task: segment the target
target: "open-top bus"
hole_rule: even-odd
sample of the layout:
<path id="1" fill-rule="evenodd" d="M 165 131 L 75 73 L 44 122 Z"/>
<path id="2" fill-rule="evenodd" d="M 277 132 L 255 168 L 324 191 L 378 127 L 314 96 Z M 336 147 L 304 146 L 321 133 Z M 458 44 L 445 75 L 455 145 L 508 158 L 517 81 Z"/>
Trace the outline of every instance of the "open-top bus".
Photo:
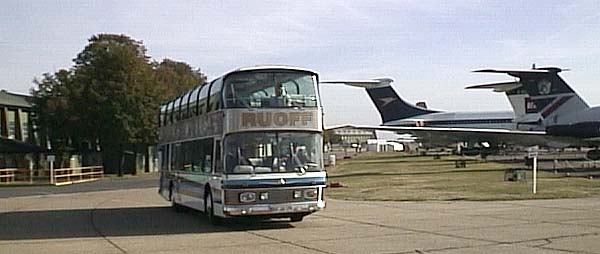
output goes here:
<path id="1" fill-rule="evenodd" d="M 293 221 L 301 221 L 304 216 L 324 208 L 323 190 L 326 185 L 326 173 L 323 169 L 322 140 L 323 125 L 317 73 L 308 69 L 282 66 L 260 66 L 237 69 L 193 89 L 160 107 L 159 151 L 160 177 L 159 193 L 177 209 L 187 207 L 203 211 L 212 223 L 221 218 L 232 217 L 259 216 L 273 218 L 289 218 Z"/>

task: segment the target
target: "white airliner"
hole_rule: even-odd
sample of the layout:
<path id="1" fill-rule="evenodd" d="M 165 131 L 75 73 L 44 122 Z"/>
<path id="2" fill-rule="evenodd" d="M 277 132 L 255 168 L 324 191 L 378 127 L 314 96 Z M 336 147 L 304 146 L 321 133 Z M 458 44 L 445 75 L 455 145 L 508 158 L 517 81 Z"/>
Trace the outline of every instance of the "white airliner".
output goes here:
<path id="1" fill-rule="evenodd" d="M 447 145 L 459 142 L 466 142 L 470 145 L 477 144 L 487 144 L 483 147 L 495 147 L 502 144 L 513 145 L 539 145 L 552 147 L 583 146 L 597 147 L 600 143 L 600 107 L 590 108 L 566 83 L 558 74 L 562 69 L 550 67 L 551 68 L 534 68 L 530 70 L 511 70 L 485 69 L 474 71 L 480 73 L 503 73 L 515 77 L 515 81 L 502 82 L 469 86 L 468 89 L 493 89 L 498 92 L 506 92 L 514 111 L 496 112 L 447 112 L 432 110 L 410 104 L 401 99 L 391 86 L 393 80 L 389 78 L 382 78 L 370 80 L 338 81 L 325 81 L 320 83 L 338 83 L 365 88 L 380 114 L 383 122 L 381 126 L 353 126 L 359 128 L 394 131 L 413 134 L 425 142 L 434 145 Z M 596 157 L 600 152 L 596 149 L 588 153 L 588 157 Z"/>

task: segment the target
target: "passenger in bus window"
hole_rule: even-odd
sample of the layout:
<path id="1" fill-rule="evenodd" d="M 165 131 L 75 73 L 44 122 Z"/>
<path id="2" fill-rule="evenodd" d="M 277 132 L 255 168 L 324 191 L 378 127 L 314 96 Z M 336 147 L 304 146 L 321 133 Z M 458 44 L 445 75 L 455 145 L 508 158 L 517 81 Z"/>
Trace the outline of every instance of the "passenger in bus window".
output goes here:
<path id="1" fill-rule="evenodd" d="M 292 160 L 294 165 L 293 166 L 294 168 L 301 167 L 305 170 L 315 169 L 313 168 L 317 167 L 317 161 L 314 149 L 314 147 L 302 145 L 300 145 L 296 147 L 296 151 L 293 156 Z"/>
<path id="2" fill-rule="evenodd" d="M 300 165 L 301 166 L 306 164 L 309 160 L 309 158 L 305 146 L 299 146 L 296 148 L 296 152 L 294 157 L 296 165 Z"/>
<path id="3" fill-rule="evenodd" d="M 212 170 L 212 166 L 211 157 L 213 156 L 209 155 L 207 155 L 205 156 L 204 165 L 204 172 L 206 173 L 210 173 Z"/>
<path id="4" fill-rule="evenodd" d="M 288 93 L 283 85 L 280 84 L 276 86 L 274 97 L 270 98 L 269 106 L 274 107 L 282 107 L 291 106 L 291 101 L 290 97 Z"/>

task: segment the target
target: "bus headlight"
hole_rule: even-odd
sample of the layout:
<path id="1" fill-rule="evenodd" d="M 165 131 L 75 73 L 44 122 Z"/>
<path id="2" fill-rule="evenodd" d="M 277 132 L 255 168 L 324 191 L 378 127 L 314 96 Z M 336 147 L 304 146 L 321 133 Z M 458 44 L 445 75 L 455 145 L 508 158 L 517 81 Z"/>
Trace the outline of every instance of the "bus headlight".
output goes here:
<path id="1" fill-rule="evenodd" d="M 316 189 L 309 189 L 304 191 L 304 197 L 307 199 L 317 199 L 318 195 L 318 190 Z"/>
<path id="2" fill-rule="evenodd" d="M 248 203 L 256 201 L 256 193 L 252 192 L 244 192 L 240 194 L 239 197 L 240 202 L 244 203 Z"/>
<path id="3" fill-rule="evenodd" d="M 259 199 L 261 200 L 265 200 L 269 199 L 269 193 L 267 192 L 264 192 L 260 193 Z"/>
<path id="4" fill-rule="evenodd" d="M 302 191 L 298 190 L 294 190 L 293 193 L 293 198 L 296 199 L 302 198 Z"/>

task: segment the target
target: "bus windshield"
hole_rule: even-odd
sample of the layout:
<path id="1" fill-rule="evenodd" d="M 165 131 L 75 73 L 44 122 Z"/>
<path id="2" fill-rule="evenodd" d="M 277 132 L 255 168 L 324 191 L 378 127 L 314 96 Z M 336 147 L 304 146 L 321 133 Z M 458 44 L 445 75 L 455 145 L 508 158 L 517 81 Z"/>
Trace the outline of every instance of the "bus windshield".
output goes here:
<path id="1" fill-rule="evenodd" d="M 226 173 L 235 174 L 285 173 L 292 172 L 303 173 L 309 171 L 320 171 L 322 168 L 322 139 L 320 134 L 316 133 L 290 132 L 252 132 L 250 133 L 239 133 L 228 135 L 225 139 L 224 144 L 224 151 L 226 162 Z"/>
<path id="2" fill-rule="evenodd" d="M 243 72 L 232 74 L 226 77 L 225 82 L 225 108 L 276 108 L 299 107 L 317 107 L 316 82 L 316 75 L 307 72 L 291 71 L 281 71 L 273 72 L 256 71 L 252 72 Z"/>

